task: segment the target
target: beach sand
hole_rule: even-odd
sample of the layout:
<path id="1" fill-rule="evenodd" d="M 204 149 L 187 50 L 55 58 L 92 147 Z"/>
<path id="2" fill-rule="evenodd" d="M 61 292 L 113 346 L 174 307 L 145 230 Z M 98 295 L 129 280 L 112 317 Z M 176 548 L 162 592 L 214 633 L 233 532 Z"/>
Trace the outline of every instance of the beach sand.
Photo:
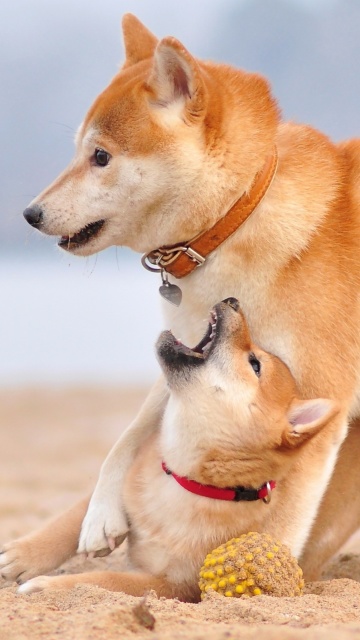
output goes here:
<path id="1" fill-rule="evenodd" d="M 153 630 L 143 627 L 144 619 L 135 612 L 140 599 L 82 584 L 70 591 L 55 591 L 49 594 L 18 595 L 14 584 L 0 583 L 0 640 L 45 639 L 77 640 L 134 638 L 219 640 L 236 638 L 260 640 L 297 639 L 342 640 L 360 638 L 360 554 L 360 541 L 355 536 L 326 570 L 323 581 L 306 585 L 305 595 L 297 598 L 275 598 L 264 596 L 248 599 L 230 599 L 214 594 L 201 604 L 185 604 L 175 600 L 158 599 L 152 592 L 147 597 L 146 604 L 155 619 Z M 102 460 L 122 430 L 134 416 L 146 393 L 145 389 L 88 388 L 67 389 L 29 389 L 0 391 L 0 543 L 28 532 L 90 492 L 95 483 Z M 125 548 L 121 548 L 106 558 L 94 560 L 73 559 L 60 569 L 73 572 L 109 567 L 122 570 Z"/>

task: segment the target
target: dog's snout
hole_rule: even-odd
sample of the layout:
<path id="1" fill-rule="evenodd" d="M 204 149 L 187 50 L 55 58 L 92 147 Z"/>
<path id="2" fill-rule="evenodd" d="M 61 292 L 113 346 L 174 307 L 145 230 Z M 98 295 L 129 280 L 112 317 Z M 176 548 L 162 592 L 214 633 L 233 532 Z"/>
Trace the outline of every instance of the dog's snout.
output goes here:
<path id="1" fill-rule="evenodd" d="M 230 297 L 225 299 L 222 301 L 236 311 L 239 311 L 240 306 L 238 301 L 237 299 L 233 297 Z"/>
<path id="2" fill-rule="evenodd" d="M 33 205 L 33 206 L 26 208 L 24 212 L 23 213 L 24 217 L 29 224 L 34 227 L 40 227 L 43 220 L 43 212 L 40 206 L 38 205 Z"/>

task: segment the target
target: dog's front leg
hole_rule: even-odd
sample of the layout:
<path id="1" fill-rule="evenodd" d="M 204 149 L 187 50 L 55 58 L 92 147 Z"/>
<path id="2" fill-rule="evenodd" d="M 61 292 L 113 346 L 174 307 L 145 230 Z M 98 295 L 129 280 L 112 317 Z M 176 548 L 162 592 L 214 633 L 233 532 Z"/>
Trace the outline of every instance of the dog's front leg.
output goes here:
<path id="1" fill-rule="evenodd" d="M 90 573 L 56 576 L 39 576 L 23 584 L 19 589 L 19 593 L 27 594 L 41 591 L 45 591 L 57 589 L 70 589 L 79 584 L 91 584 L 112 591 L 119 591 L 134 596 L 142 596 L 150 590 L 154 590 L 158 597 L 172 598 L 177 597 L 180 599 L 198 601 L 200 593 L 196 586 L 192 589 L 170 583 L 165 577 L 157 577 L 150 574 L 141 573 L 102 571 L 95 571 Z"/>
<path id="2" fill-rule="evenodd" d="M 82 500 L 64 513 L 48 522 L 35 532 L 4 545 L 0 553 L 0 572 L 3 578 L 23 582 L 33 577 L 57 568 L 76 553 L 82 521 L 86 512 L 89 502 L 89 498 Z"/>
<path id="3" fill-rule="evenodd" d="M 108 549 L 112 550 L 122 542 L 128 533 L 128 522 L 123 508 L 121 490 L 124 478 L 134 459 L 136 452 L 146 437 L 150 435 L 160 424 L 163 411 L 165 407 L 168 394 L 164 379 L 161 377 L 153 387 L 135 419 L 121 436 L 110 452 L 102 466 L 97 484 L 91 498 L 88 510 L 81 529 L 78 552 L 82 553 L 99 552 Z"/>

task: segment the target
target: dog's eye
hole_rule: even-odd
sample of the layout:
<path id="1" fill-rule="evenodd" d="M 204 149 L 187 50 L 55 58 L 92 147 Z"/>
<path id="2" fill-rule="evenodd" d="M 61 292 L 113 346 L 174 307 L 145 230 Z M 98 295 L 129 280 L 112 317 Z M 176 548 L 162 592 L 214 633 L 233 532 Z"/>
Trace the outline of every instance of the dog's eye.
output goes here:
<path id="1" fill-rule="evenodd" d="M 111 157 L 105 150 L 98 148 L 95 150 L 94 157 L 95 161 L 97 165 L 102 167 L 106 166 L 109 162 Z"/>
<path id="2" fill-rule="evenodd" d="M 249 356 L 249 363 L 253 369 L 256 375 L 259 377 L 261 373 L 261 364 L 259 360 L 257 359 L 253 353 L 252 352 Z"/>

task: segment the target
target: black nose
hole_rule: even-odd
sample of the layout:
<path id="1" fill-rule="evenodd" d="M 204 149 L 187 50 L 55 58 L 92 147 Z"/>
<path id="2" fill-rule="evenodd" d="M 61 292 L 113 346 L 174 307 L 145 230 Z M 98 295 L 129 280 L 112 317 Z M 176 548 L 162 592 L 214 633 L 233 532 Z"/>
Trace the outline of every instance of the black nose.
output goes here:
<path id="1" fill-rule="evenodd" d="M 43 214 L 42 210 L 40 206 L 35 204 L 31 207 L 26 208 L 23 214 L 26 220 L 31 226 L 36 227 L 40 227 L 43 219 Z"/>
<path id="2" fill-rule="evenodd" d="M 237 299 L 233 297 L 229 297 L 229 298 L 223 300 L 224 303 L 228 305 L 233 309 L 236 311 L 238 311 L 240 307 L 239 303 Z"/>

